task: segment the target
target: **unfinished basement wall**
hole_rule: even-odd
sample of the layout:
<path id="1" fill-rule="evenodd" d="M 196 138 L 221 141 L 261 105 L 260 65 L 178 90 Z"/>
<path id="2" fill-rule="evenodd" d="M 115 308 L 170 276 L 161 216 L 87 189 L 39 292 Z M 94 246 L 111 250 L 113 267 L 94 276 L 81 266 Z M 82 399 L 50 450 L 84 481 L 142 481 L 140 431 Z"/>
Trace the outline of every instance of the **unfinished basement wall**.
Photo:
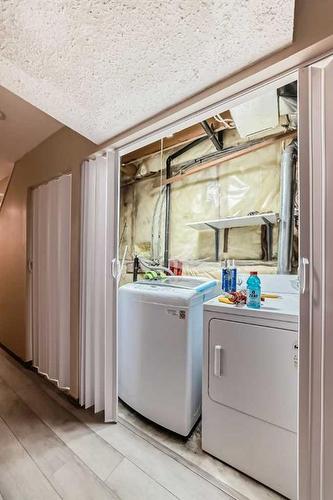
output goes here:
<path id="1" fill-rule="evenodd" d="M 96 145 L 78 134 L 64 127 L 22 158 L 15 165 L 7 193 L 0 211 L 0 326 L 0 342 L 23 360 L 29 361 L 30 344 L 27 334 L 26 314 L 27 310 L 27 286 L 26 263 L 27 237 L 27 204 L 29 188 L 48 181 L 61 174 L 67 172 L 72 172 L 71 280 L 71 391 L 73 396 L 77 398 L 78 388 L 78 357 L 79 287 L 80 187 L 80 165 L 82 160 L 97 149 Z"/>
<path id="2" fill-rule="evenodd" d="M 216 219 L 233 216 L 243 216 L 255 211 L 280 213 L 280 165 L 283 142 L 279 141 L 269 146 L 243 156 L 193 174 L 171 185 L 170 248 L 170 259 L 179 259 L 185 263 L 185 273 L 198 274 L 206 274 L 218 278 L 220 265 L 215 262 L 215 241 L 214 230 L 198 231 L 188 226 L 188 223 Z M 173 152 L 169 150 L 138 162 L 139 171 L 149 175 L 133 183 L 124 181 L 121 190 L 120 225 L 120 254 L 128 247 L 127 259 L 131 260 L 136 253 L 149 258 L 157 258 L 163 263 L 165 208 L 163 204 L 164 194 L 160 195 L 162 188 L 158 170 L 165 167 L 166 158 Z M 261 272 L 276 273 L 278 228 L 276 224 L 273 231 L 273 258 L 275 262 L 267 264 L 262 261 L 261 227 L 234 228 L 229 231 L 228 252 L 223 252 L 223 231 L 220 232 L 220 259 L 227 258 L 257 262 Z M 174 167 L 178 163 L 192 159 L 214 151 L 214 147 L 209 140 L 196 146 L 173 162 Z M 224 148 L 244 141 L 239 138 L 236 130 L 224 132 Z M 131 280 L 131 275 L 123 276 L 123 282 Z M 154 177 L 148 177 L 152 172 L 157 172 Z M 152 239 L 152 233 L 154 233 L 154 245 Z"/>

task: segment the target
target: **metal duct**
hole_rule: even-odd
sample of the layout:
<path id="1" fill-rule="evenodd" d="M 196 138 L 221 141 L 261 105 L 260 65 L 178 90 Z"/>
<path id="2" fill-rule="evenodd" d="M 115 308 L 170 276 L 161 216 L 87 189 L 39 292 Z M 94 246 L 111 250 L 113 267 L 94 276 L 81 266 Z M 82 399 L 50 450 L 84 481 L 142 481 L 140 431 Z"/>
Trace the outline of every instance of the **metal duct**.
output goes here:
<path id="1" fill-rule="evenodd" d="M 207 120 L 203 120 L 205 121 L 201 122 L 201 125 L 209 138 L 213 144 L 216 150 L 219 151 L 223 150 L 223 144 L 220 142 L 218 137 L 214 132 L 209 124 Z"/>
<path id="2" fill-rule="evenodd" d="M 278 274 L 289 274 L 291 270 L 292 242 L 293 235 L 294 217 L 293 208 L 294 210 L 294 175 L 295 171 L 294 167 L 297 156 L 297 141 L 293 140 L 284 150 L 282 154 L 281 161 L 280 193 L 280 224 L 278 250 Z"/>

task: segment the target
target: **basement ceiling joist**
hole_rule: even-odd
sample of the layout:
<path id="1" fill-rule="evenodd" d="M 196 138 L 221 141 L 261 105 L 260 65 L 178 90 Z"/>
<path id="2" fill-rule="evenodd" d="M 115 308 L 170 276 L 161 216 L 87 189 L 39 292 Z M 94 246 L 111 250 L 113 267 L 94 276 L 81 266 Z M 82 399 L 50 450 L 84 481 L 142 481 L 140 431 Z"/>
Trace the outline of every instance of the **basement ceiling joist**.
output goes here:
<path id="1" fill-rule="evenodd" d="M 166 1 L 138 0 L 74 0 L 7 0 L 1 4 L 0 61 L 0 84 L 60 121 L 98 144 L 172 106 L 237 71 L 291 43 L 293 34 L 294 0 L 172 0 Z"/>
<path id="2" fill-rule="evenodd" d="M 164 137 L 162 141 L 156 141 L 123 156 L 121 160 L 123 165 L 133 162 L 161 151 L 161 149 L 164 151 L 175 147 L 179 147 L 200 137 L 207 136 L 207 135 L 200 123 L 197 124 L 182 130 L 168 137 Z M 209 119 L 208 121 L 213 130 L 217 130 L 218 126 L 214 119 Z M 231 114 L 228 112 L 223 114 L 223 116 L 231 120 Z"/>

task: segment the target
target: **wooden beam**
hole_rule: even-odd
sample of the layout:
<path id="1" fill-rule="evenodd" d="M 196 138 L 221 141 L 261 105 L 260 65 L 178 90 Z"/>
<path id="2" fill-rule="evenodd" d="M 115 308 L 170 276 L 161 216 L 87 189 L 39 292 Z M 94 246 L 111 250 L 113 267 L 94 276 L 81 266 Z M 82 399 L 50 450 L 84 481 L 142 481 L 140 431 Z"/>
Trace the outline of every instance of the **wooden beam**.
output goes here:
<path id="1" fill-rule="evenodd" d="M 181 180 L 185 177 L 193 174 L 203 170 L 245 155 L 256 151 L 269 146 L 279 141 L 292 139 L 296 137 L 298 132 L 293 131 L 291 132 L 281 133 L 273 135 L 267 139 L 243 149 L 227 154 L 216 159 L 210 160 L 197 166 L 195 166 L 186 171 L 168 179 L 164 179 L 162 182 L 163 185 L 170 184 L 177 182 Z"/>
<path id="2" fill-rule="evenodd" d="M 163 149 L 166 150 L 172 148 L 178 147 L 186 143 L 194 140 L 205 135 L 207 135 L 200 124 L 196 124 L 181 131 L 176 133 L 172 136 L 163 139 Z M 159 152 L 161 148 L 161 141 L 157 141 L 123 156 L 121 159 L 122 164 L 124 165 Z M 214 131 L 223 129 L 223 127 L 212 118 L 207 121 L 214 130 Z M 229 119 L 232 117 L 228 111 L 221 114 L 223 118 Z"/>
<path id="3" fill-rule="evenodd" d="M 182 133 L 178 133 L 171 137 L 167 137 L 163 139 L 163 149 L 165 150 L 178 147 L 184 143 L 189 142 L 198 138 L 205 135 L 204 131 L 200 124 L 199 124 L 182 131 Z M 137 150 L 134 151 L 122 157 L 121 161 L 124 166 L 132 162 L 137 161 L 148 156 L 158 153 L 161 149 L 161 141 L 157 141 Z"/>

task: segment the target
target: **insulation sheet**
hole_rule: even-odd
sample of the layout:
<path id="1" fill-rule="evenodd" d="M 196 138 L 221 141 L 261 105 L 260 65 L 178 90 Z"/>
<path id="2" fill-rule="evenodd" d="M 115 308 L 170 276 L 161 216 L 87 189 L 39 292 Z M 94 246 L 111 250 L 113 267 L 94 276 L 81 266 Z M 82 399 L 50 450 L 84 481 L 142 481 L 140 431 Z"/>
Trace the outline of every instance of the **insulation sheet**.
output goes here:
<path id="1" fill-rule="evenodd" d="M 263 212 L 279 212 L 280 196 L 280 161 L 282 145 L 279 141 L 272 145 L 238 158 L 201 171 L 173 184 L 171 188 L 170 257 L 186 261 L 200 260 L 209 262 L 215 260 L 215 238 L 213 230 L 198 231 L 185 225 L 189 222 L 196 222 L 234 216 L 242 216 L 254 211 Z M 152 228 L 154 225 L 154 256 L 162 259 L 164 246 L 164 208 L 162 195 L 156 210 L 156 205 L 161 188 L 154 179 L 148 178 L 122 188 L 121 193 L 121 221 L 120 226 L 121 246 L 128 245 L 130 258 L 135 252 L 150 258 L 152 253 Z M 260 260 L 262 256 L 260 226 L 242 228 L 233 228 L 229 231 L 228 252 L 223 252 L 223 230 L 220 239 L 220 258 L 251 259 Z M 215 151 L 214 147 L 208 140 L 179 157 L 178 163 Z M 147 172 L 157 172 L 165 162 L 166 158 L 172 151 L 164 152 L 162 163 L 160 153 L 143 161 Z M 225 134 L 225 147 L 238 142 L 239 137 L 234 130 Z M 273 233 L 273 257 L 276 258 L 278 230 L 275 226 Z M 172 164 L 177 166 L 177 160 Z"/>

